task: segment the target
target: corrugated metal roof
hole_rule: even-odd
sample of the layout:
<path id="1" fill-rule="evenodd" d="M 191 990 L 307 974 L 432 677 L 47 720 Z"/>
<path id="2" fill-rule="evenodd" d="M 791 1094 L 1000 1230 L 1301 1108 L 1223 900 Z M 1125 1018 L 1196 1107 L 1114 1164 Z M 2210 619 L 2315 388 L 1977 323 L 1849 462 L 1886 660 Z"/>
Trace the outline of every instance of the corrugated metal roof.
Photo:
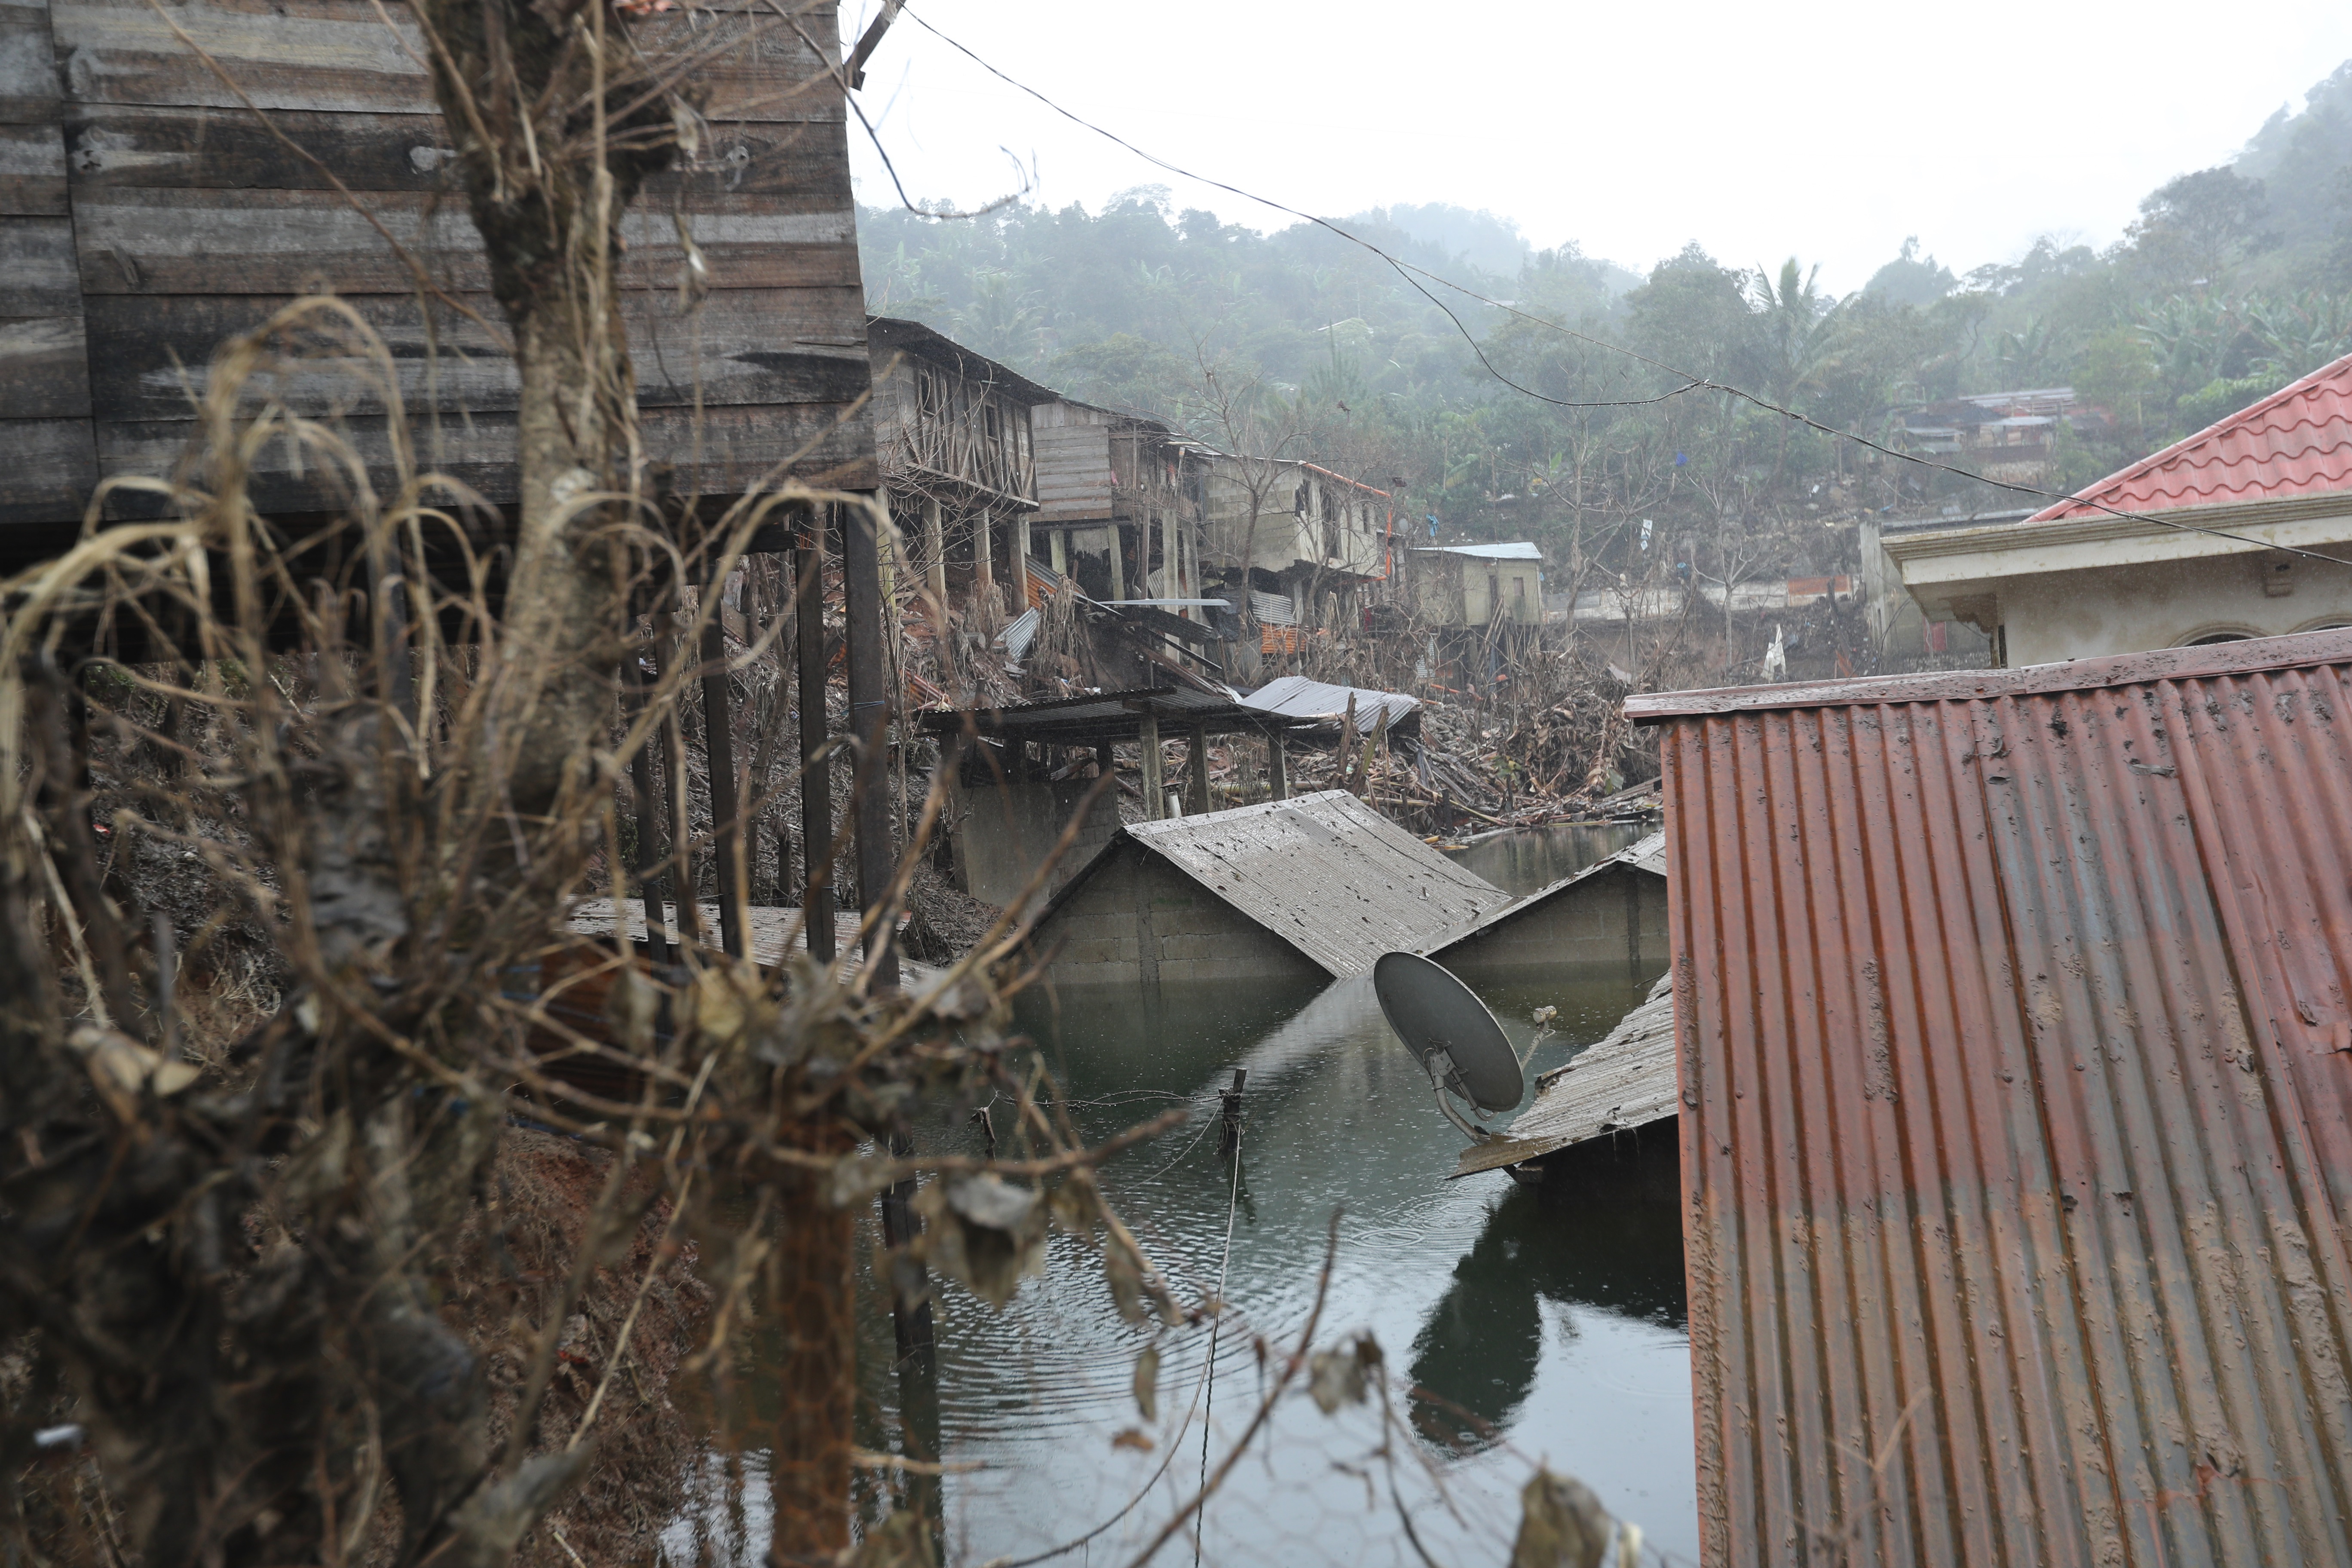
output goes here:
<path id="1" fill-rule="evenodd" d="M 1345 718 L 1352 697 L 1359 734 L 1369 733 L 1378 713 L 1385 710 L 1389 729 L 1396 730 L 1421 707 L 1419 700 L 1407 694 L 1334 685 L 1295 675 L 1278 678 L 1239 700 L 1246 706 L 1291 718 L 1313 720 L 1336 726 Z"/>
<path id="2" fill-rule="evenodd" d="M 867 317 L 868 350 L 902 351 L 950 365 L 961 376 L 997 386 L 1020 402 L 1032 405 L 1054 401 L 1060 395 L 1005 365 L 960 343 L 926 324 L 910 319 L 873 316 Z"/>
<path id="3" fill-rule="evenodd" d="M 1540 560 L 1540 551 L 1537 545 L 1528 542 L 1437 546 L 1413 546 L 1415 553 L 1442 553 L 1482 559 L 1501 560 Z"/>
<path id="4" fill-rule="evenodd" d="M 2179 1565 L 2352 1563 L 2352 636 L 2336 633 L 2096 662 L 1993 675 L 1981 691 L 1904 679 L 1780 689 L 1767 704 L 1688 703 L 1663 734 L 1675 965 L 1682 1160 L 1706 1562 Z"/>
<path id="5" fill-rule="evenodd" d="M 1384 952 L 1414 949 L 1440 931 L 1474 920 L 1509 896 L 1394 825 L 1347 792 L 1332 790 L 1182 818 L 1130 824 L 1121 830 L 1337 977 L 1366 973 Z M 1074 893 L 1083 876 L 1056 893 L 1056 905 Z"/>
<path id="6" fill-rule="evenodd" d="M 1478 920 L 1470 929 L 1446 933 L 1423 953 L 1435 959 L 1450 949 L 1504 924 L 1566 893 L 1568 889 L 1618 866 L 1630 866 L 1663 878 L 1666 875 L 1664 832 L 1650 833 L 1622 850 L 1535 891 L 1516 898 Z"/>
<path id="7" fill-rule="evenodd" d="M 2263 500 L 2352 489 L 2352 355 L 2348 355 L 2080 492 L 2084 500 L 2059 502 L 2033 515 L 2032 522 L 2105 515 L 2102 507 L 2129 511 L 2147 511 Z"/>
<path id="8" fill-rule="evenodd" d="M 1458 1177 L 1536 1159 L 1589 1140 L 1659 1121 L 1679 1111 L 1671 973 L 1659 979 L 1643 1005 L 1631 1011 L 1607 1037 L 1539 1079 L 1535 1101 L 1499 1139 L 1464 1150 L 1454 1175 Z"/>
<path id="9" fill-rule="evenodd" d="M 919 728 L 931 734 L 973 733 L 1056 745 L 1083 745 L 1139 739 L 1141 721 L 1148 714 L 1166 726 L 1162 739 L 1176 740 L 1196 724 L 1213 732 L 1295 731 L 1307 727 L 1244 705 L 1225 690 L 1211 691 L 1185 685 L 1102 692 L 1045 701 L 968 710 L 924 709 L 916 714 Z"/>

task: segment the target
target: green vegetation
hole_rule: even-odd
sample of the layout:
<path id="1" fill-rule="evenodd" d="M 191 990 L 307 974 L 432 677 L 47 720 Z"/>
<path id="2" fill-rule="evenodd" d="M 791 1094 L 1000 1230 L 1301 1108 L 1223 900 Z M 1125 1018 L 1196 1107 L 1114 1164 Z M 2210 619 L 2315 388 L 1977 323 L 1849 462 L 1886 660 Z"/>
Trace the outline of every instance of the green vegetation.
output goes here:
<path id="1" fill-rule="evenodd" d="M 1438 517 L 1447 537 L 1534 537 L 1559 562 L 1640 570 L 1644 519 L 1700 571 L 1729 577 L 1835 570 L 1852 555 L 1853 518 L 2020 506 L 2033 498 L 1887 459 L 1722 392 L 1685 391 L 1673 370 L 1748 390 L 1831 426 L 1904 447 L 1906 414 L 1968 395 L 2073 385 L 2079 416 L 2054 435 L 2039 489 L 2079 487 L 2352 350 L 2352 61 L 2315 86 L 2302 114 L 2273 116 L 2233 164 L 2184 174 L 2148 195 L 2124 240 L 2103 251 L 2044 239 L 2017 261 L 1957 273 L 1909 241 L 1859 292 L 1833 299 L 1798 258 L 1748 268 L 1716 259 L 1694 244 L 1640 278 L 1574 248 L 1534 251 L 1508 220 L 1446 206 L 1379 208 L 1341 221 L 1351 233 L 1520 312 L 1498 309 L 1427 280 L 1427 294 L 1374 254 L 1307 223 L 1265 234 L 1173 205 L 1162 186 L 1126 191 L 1096 213 L 1013 205 L 978 222 L 935 222 L 898 209 L 860 212 L 870 308 L 919 319 L 1075 396 L 1156 413 L 1212 441 L 1313 459 L 1382 484 L 1401 480 L 1400 518 Z"/>

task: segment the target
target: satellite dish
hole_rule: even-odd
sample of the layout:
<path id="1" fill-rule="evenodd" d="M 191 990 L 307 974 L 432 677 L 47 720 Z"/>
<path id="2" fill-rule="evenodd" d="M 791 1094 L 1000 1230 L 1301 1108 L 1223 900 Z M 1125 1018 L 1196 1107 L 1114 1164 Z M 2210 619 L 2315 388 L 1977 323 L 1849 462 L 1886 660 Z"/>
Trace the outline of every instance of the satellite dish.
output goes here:
<path id="1" fill-rule="evenodd" d="M 1443 1111 L 1474 1139 L 1486 1139 L 1493 1134 L 1465 1121 L 1444 1099 L 1449 1091 L 1484 1113 L 1514 1110 L 1524 1094 L 1525 1081 L 1519 1059 L 1493 1015 L 1471 990 L 1443 966 L 1413 953 L 1391 952 L 1379 958 L 1372 972 L 1375 990 L 1386 1020 L 1431 1076 Z"/>

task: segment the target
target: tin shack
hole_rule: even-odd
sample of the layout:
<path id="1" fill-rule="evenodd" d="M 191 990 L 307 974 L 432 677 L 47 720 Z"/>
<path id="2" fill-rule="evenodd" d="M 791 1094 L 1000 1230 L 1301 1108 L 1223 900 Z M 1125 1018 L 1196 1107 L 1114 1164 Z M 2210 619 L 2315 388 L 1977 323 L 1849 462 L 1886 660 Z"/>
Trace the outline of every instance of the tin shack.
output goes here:
<path id="1" fill-rule="evenodd" d="M 2326 632 L 2014 669 L 1634 697 L 1633 717 L 1662 728 L 1683 1183 L 1705 1562 L 2156 1565 L 2352 1563 L 2352 632 Z"/>

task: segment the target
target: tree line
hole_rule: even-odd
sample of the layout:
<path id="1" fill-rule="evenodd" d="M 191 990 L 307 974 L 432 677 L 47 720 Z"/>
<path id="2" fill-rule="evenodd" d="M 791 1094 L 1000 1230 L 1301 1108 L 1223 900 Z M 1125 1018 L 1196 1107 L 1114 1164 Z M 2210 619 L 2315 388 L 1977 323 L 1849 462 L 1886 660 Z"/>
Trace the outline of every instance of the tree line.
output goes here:
<path id="1" fill-rule="evenodd" d="M 1834 297 L 1800 257 L 1745 265 L 1692 244 L 1640 277 L 1570 246 L 1537 250 L 1507 218 L 1443 206 L 1377 208 L 1338 222 L 1404 264 L 1460 282 L 1470 293 L 1406 276 L 1373 251 L 1310 223 L 1264 232 L 1175 205 L 1160 185 L 1123 191 L 1096 211 L 1014 204 L 973 221 L 938 221 L 902 208 L 859 212 L 869 309 L 919 319 L 1075 396 L 1157 414 L 1213 441 L 1249 436 L 1400 491 L 1399 514 L 1445 538 L 1533 537 L 1556 559 L 1633 571 L 1666 548 L 1711 575 L 1827 572 L 1851 564 L 1854 520 L 2032 506 L 2037 498 L 1880 456 L 1748 400 L 1708 389 L 1676 394 L 1685 376 L 1728 384 L 1830 427 L 1906 451 L 1920 409 L 1975 394 L 2071 386 L 2076 412 L 2058 426 L 2037 490 L 2075 489 L 2352 350 L 2352 60 L 2315 86 L 2300 113 L 2273 115 L 2232 163 L 2176 177 L 2147 195 L 2122 239 L 2104 248 L 2045 237 L 2017 259 L 1956 272 L 1910 241 L 1854 293 Z M 1972 468 L 1965 452 L 1935 460 Z"/>

